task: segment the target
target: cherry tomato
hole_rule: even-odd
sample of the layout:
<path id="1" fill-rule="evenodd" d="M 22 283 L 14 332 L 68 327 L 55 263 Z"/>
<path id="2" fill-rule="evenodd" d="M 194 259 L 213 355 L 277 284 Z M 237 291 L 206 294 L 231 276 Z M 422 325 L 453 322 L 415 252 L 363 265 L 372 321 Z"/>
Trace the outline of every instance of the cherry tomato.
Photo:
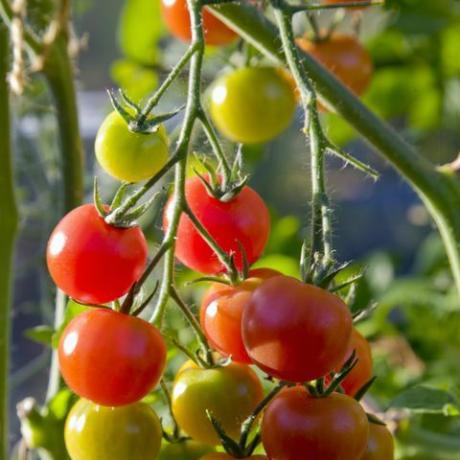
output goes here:
<path id="1" fill-rule="evenodd" d="M 115 300 L 128 292 L 132 285 L 139 279 L 146 265 L 148 248 L 145 238 L 140 227 L 118 228 L 107 224 L 92 204 L 85 204 L 73 210 L 62 219 L 55 228 L 50 237 L 47 249 L 47 262 L 49 271 L 56 285 L 70 297 L 87 304 L 102 304 Z"/>
<path id="2" fill-rule="evenodd" d="M 155 459 L 159 452 L 162 436 L 162 429 L 158 416 L 148 405 L 141 403 L 116 408 L 99 406 L 87 400 L 81 399 L 74 406 L 68 416 L 65 428 L 65 438 L 67 449 L 72 460 L 136 460 Z"/>
<path id="3" fill-rule="evenodd" d="M 216 445 L 220 444 L 218 437 L 206 415 L 206 409 L 221 423 L 227 433 L 234 438 L 238 437 L 242 422 L 248 417 L 263 398 L 263 389 L 261 383 L 256 375 L 248 366 L 232 363 L 227 366 L 209 369 L 201 369 L 191 363 L 187 363 L 177 375 L 174 384 L 172 394 L 172 405 L 173 413 L 180 427 L 196 441 L 211 445 Z"/>
<path id="4" fill-rule="evenodd" d="M 388 429 L 384 426 L 373 423 L 369 423 L 370 428 L 367 448 L 365 454 L 360 460 L 394 460 L 394 440 L 392 435 Z"/>
<path id="5" fill-rule="evenodd" d="M 185 190 L 187 201 L 191 209 L 202 224 L 225 252 L 236 254 L 235 261 L 238 268 L 243 269 L 243 259 L 239 243 L 243 246 L 250 264 L 254 263 L 262 254 L 268 239 L 270 228 L 270 218 L 268 210 L 261 197 L 251 188 L 247 186 L 234 198 L 227 202 L 223 202 L 209 195 L 205 187 L 198 177 L 187 180 Z M 226 270 L 213 251 L 195 228 L 188 216 L 182 215 L 178 229 L 176 244 L 176 257 L 186 266 L 196 271 L 207 274 L 216 274 Z M 167 231 L 171 220 L 174 202 L 172 197 L 165 207 L 163 219 L 163 228 Z"/>
<path id="6" fill-rule="evenodd" d="M 162 448 L 159 455 L 158 460 L 199 460 L 205 455 L 213 452 L 213 448 L 210 446 L 194 442 L 195 441 L 185 441 L 181 442 L 172 444 L 165 444 Z"/>
<path id="7" fill-rule="evenodd" d="M 106 117 L 98 131 L 95 143 L 95 151 L 98 162 L 106 172 L 118 180 L 128 182 L 137 182 L 151 178 L 165 165 L 168 157 L 168 144 L 165 128 L 161 125 L 157 132 L 150 134 L 135 133 L 130 131 L 125 121 L 118 112 L 114 111 Z"/>
<path id="8" fill-rule="evenodd" d="M 337 366 L 344 359 L 350 339 L 352 327 L 352 317 L 347 307 L 340 298 L 320 288 L 306 284 L 288 276 L 279 276 L 268 279 L 256 289 L 243 313 L 242 328 L 243 340 L 247 351 L 253 362 L 270 375 L 287 381 L 302 382 L 316 379 L 325 375 Z"/>
<path id="9" fill-rule="evenodd" d="M 164 370 L 166 358 L 166 347 L 162 337 L 156 328 L 142 319 L 116 312 L 109 309 L 94 308 L 74 318 L 65 329 L 60 339 L 58 348 L 60 369 L 67 384 L 78 395 L 99 404 L 107 406 L 119 406 L 129 404 L 140 400 L 156 386 Z"/>
<path id="10" fill-rule="evenodd" d="M 265 411 L 262 423 L 262 442 L 268 457 L 272 460 L 360 460 L 365 451 L 369 433 L 369 425 L 366 414 L 357 401 L 347 396 L 336 393 L 326 398 L 314 398 L 300 385 L 283 391 L 274 398 Z"/>
<path id="11" fill-rule="evenodd" d="M 240 363 L 251 364 L 252 362 L 248 355 L 244 346 L 241 334 L 241 326 L 243 310 L 249 302 L 253 292 L 265 279 L 275 276 L 279 276 L 281 273 L 268 269 L 259 269 L 253 271 L 250 275 L 251 277 L 236 286 L 229 286 L 217 283 L 213 284 L 205 295 L 204 301 L 201 308 L 200 315 L 201 325 L 211 345 L 222 354 L 226 356 L 231 356 L 232 360 Z M 260 277 L 253 277 L 254 273 L 259 274 Z"/>
<path id="12" fill-rule="evenodd" d="M 190 18 L 186 2 L 186 0 L 161 0 L 161 10 L 163 18 L 172 35 L 185 42 L 191 42 L 191 29 Z M 213 45 L 217 46 L 229 44 L 237 38 L 237 34 L 229 28 L 221 21 L 215 17 L 209 9 L 204 8 L 203 13 L 203 21 L 205 40 L 208 45 Z"/>
<path id="13" fill-rule="evenodd" d="M 373 74 L 373 64 L 370 55 L 354 36 L 342 34 L 335 34 L 328 40 L 317 42 L 313 42 L 305 38 L 298 39 L 297 43 L 302 50 L 309 53 L 318 61 L 331 71 L 340 80 L 356 94 L 362 95 L 369 85 Z"/>
<path id="14" fill-rule="evenodd" d="M 210 113 L 213 120 L 220 131 L 232 141 L 249 144 L 263 143 L 272 140 L 288 127 L 293 118 L 297 101 L 292 85 L 278 69 L 270 67 L 250 67 L 239 69 L 222 76 L 213 85 L 211 93 Z"/>
<path id="15" fill-rule="evenodd" d="M 214 453 L 203 456 L 201 460 L 222 460 L 235 459 L 235 457 L 225 453 Z M 255 456 L 246 457 L 239 459 L 242 460 L 267 460 L 269 459 L 265 456 L 259 455 L 253 455 Z"/>

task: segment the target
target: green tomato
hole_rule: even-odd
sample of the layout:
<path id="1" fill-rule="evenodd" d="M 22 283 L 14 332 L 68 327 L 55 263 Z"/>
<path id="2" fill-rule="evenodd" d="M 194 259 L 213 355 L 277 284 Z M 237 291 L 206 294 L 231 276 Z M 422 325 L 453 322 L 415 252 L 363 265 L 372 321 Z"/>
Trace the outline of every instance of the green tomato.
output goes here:
<path id="1" fill-rule="evenodd" d="M 131 182 L 137 182 L 151 178 L 165 165 L 168 157 L 168 143 L 165 129 L 161 125 L 158 131 L 150 134 L 135 133 L 129 130 L 125 121 L 118 112 L 112 111 L 106 118 L 100 127 L 96 137 L 95 146 L 96 157 L 100 165 L 106 172 L 120 181 Z"/>
<path id="2" fill-rule="evenodd" d="M 207 369 L 201 369 L 188 362 L 179 372 L 175 379 L 172 394 L 172 409 L 177 422 L 184 431 L 196 441 L 214 446 L 220 444 L 218 437 L 206 414 L 207 409 L 221 423 L 227 434 L 234 438 L 238 438 L 242 422 L 248 417 L 263 398 L 263 389 L 260 381 L 254 372 L 249 366 L 233 363 L 223 367 Z"/>
<path id="3" fill-rule="evenodd" d="M 198 460 L 205 455 L 214 451 L 212 447 L 205 445 L 192 441 L 186 441 L 182 442 L 173 444 L 164 444 L 160 452 L 159 460 Z"/>
<path id="4" fill-rule="evenodd" d="M 283 74 L 282 70 L 270 67 L 252 67 L 239 69 L 221 77 L 214 84 L 211 91 L 211 100 L 210 107 L 212 119 L 223 135 L 236 142 L 251 144 L 266 142 L 274 138 L 287 128 L 293 117 L 296 105 L 296 97 L 293 85 L 288 79 L 287 75 Z"/>
<path id="5" fill-rule="evenodd" d="M 136 460 L 155 459 L 159 453 L 162 437 L 162 429 L 158 416 L 148 405 L 141 403 L 118 407 L 106 407 L 97 405 L 81 398 L 73 407 L 66 421 L 65 432 L 66 447 L 72 460 Z"/>

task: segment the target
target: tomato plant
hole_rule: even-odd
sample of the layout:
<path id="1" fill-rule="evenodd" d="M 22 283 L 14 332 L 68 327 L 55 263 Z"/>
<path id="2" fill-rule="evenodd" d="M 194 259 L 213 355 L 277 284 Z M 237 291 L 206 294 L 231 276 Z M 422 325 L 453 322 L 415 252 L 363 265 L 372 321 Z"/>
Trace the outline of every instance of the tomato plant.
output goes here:
<path id="1" fill-rule="evenodd" d="M 171 443 L 165 444 L 161 449 L 158 460 L 175 460 L 179 459 L 184 460 L 199 460 L 205 455 L 213 452 L 213 448 L 207 445 L 202 444 L 191 441 L 181 441 L 183 442 Z"/>
<path id="2" fill-rule="evenodd" d="M 365 451 L 369 433 L 369 425 L 365 412 L 357 402 L 350 397 L 335 393 L 326 398 L 314 398 L 303 388 L 299 386 L 282 391 L 269 405 L 264 415 L 262 425 L 262 441 L 269 458 L 276 460 L 297 460 L 301 458 L 306 460 L 315 459 L 327 460 L 360 459 Z"/>
<path id="3" fill-rule="evenodd" d="M 370 422 L 368 445 L 364 455 L 361 460 L 394 460 L 394 442 L 393 437 L 389 430 L 384 426 Z"/>
<path id="4" fill-rule="evenodd" d="M 156 132 L 149 134 L 130 132 L 125 120 L 114 110 L 105 119 L 98 131 L 95 143 L 95 151 L 98 162 L 106 172 L 120 181 L 129 182 L 137 182 L 151 178 L 165 165 L 168 157 L 168 142 L 165 129 L 161 125 Z"/>
<path id="5" fill-rule="evenodd" d="M 211 115 L 219 130 L 227 137 L 236 142 L 251 144 L 266 142 L 274 138 L 287 128 L 293 118 L 296 105 L 296 96 L 291 83 L 286 78 L 278 69 L 270 67 L 254 67 L 237 69 L 219 78 L 212 86 L 210 106 Z"/>
<path id="6" fill-rule="evenodd" d="M 265 247 L 270 232 L 270 221 L 268 209 L 259 194 L 246 185 L 239 194 L 228 202 L 221 201 L 210 195 L 205 186 L 199 178 L 195 177 L 187 181 L 185 188 L 185 193 L 188 205 L 197 218 L 224 251 L 229 254 L 235 253 L 235 263 L 239 269 L 243 269 L 243 257 L 240 244 L 243 248 L 250 265 L 259 258 Z M 224 271 L 224 267 L 215 253 L 200 234 L 188 216 L 182 215 L 177 231 L 176 250 L 176 257 L 186 266 L 196 271 L 207 274 L 216 274 Z M 171 218 L 175 203 L 172 197 L 164 209 L 163 226 L 166 231 L 169 227 Z"/>
<path id="7" fill-rule="evenodd" d="M 97 211 L 94 205 L 87 204 L 78 207 L 69 213 L 60 221 L 51 234 L 47 248 L 47 263 L 50 274 L 57 286 L 72 298 L 84 303 L 93 304 L 102 304 L 115 300 L 128 292 L 133 284 L 141 275 L 147 261 L 147 243 L 140 227 L 120 228 L 107 224 Z"/>
<path id="8" fill-rule="evenodd" d="M 63 377 L 71 389 L 80 396 L 105 406 L 121 406 L 138 401 L 156 386 L 164 370 L 166 358 L 166 346 L 160 334 L 156 328 L 141 319 L 107 309 L 94 308 L 74 318 L 64 330 L 59 343 L 59 364 Z"/>
<path id="9" fill-rule="evenodd" d="M 242 328 L 243 340 L 250 358 L 262 369 L 270 375 L 287 381 L 300 382 L 316 379 L 326 375 L 338 365 L 343 359 L 350 340 L 352 321 L 350 312 L 341 299 L 320 288 L 302 283 L 294 278 L 279 276 L 267 280 L 256 289 L 243 313 Z"/>
<path id="10" fill-rule="evenodd" d="M 152 408 L 145 404 L 139 403 L 116 408 L 100 406 L 81 398 L 74 406 L 70 412 L 65 427 L 65 439 L 67 448 L 72 460 L 129 460 L 143 460 L 147 458 L 152 459 L 156 458 L 160 449 L 162 437 L 162 430 L 160 420 Z"/>
<path id="11" fill-rule="evenodd" d="M 213 453 L 207 455 L 201 458 L 203 459 L 200 460 L 227 460 L 236 458 L 228 454 L 224 453 Z M 253 456 L 248 457 L 241 459 L 244 460 L 267 460 L 266 456 L 259 455 L 255 455 Z"/>

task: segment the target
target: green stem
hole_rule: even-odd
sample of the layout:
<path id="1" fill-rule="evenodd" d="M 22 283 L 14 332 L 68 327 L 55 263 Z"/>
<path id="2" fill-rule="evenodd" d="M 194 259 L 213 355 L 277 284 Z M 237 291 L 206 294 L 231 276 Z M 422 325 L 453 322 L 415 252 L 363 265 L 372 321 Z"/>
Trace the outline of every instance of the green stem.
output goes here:
<path id="1" fill-rule="evenodd" d="M 15 243 L 19 220 L 14 190 L 14 185 L 10 131 L 10 120 L 9 89 L 7 83 L 7 75 L 9 67 L 9 48 L 8 29 L 0 19 L 0 172 L 0 214 L 1 218 L 0 233 L 0 258 L 2 265 L 0 272 L 0 460 L 6 460 L 7 454 L 9 425 L 8 420 L 8 395 L 10 336 L 12 318 L 11 317 L 13 258 Z"/>

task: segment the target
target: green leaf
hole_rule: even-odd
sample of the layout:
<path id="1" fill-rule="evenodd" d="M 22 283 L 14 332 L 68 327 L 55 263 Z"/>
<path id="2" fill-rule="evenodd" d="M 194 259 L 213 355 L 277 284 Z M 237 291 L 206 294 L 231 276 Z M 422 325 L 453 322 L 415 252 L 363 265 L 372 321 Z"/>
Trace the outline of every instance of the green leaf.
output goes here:
<path id="1" fill-rule="evenodd" d="M 24 333 L 26 337 L 38 343 L 43 344 L 50 346 L 52 345 L 53 336 L 55 332 L 53 328 L 49 326 L 45 325 L 41 325 L 36 327 L 28 329 Z"/>
<path id="2" fill-rule="evenodd" d="M 454 394 L 444 390 L 422 385 L 418 385 L 404 391 L 391 401 L 388 408 L 399 409 L 406 409 L 416 413 L 436 413 L 443 414 L 447 416 L 456 416 L 460 415 L 460 403 Z"/>
<path id="3" fill-rule="evenodd" d="M 48 403 L 47 406 L 48 412 L 47 416 L 51 417 L 55 420 L 64 420 L 67 416 L 71 408 L 76 401 L 77 398 L 76 395 L 66 388 L 64 388 L 57 393 Z"/>

